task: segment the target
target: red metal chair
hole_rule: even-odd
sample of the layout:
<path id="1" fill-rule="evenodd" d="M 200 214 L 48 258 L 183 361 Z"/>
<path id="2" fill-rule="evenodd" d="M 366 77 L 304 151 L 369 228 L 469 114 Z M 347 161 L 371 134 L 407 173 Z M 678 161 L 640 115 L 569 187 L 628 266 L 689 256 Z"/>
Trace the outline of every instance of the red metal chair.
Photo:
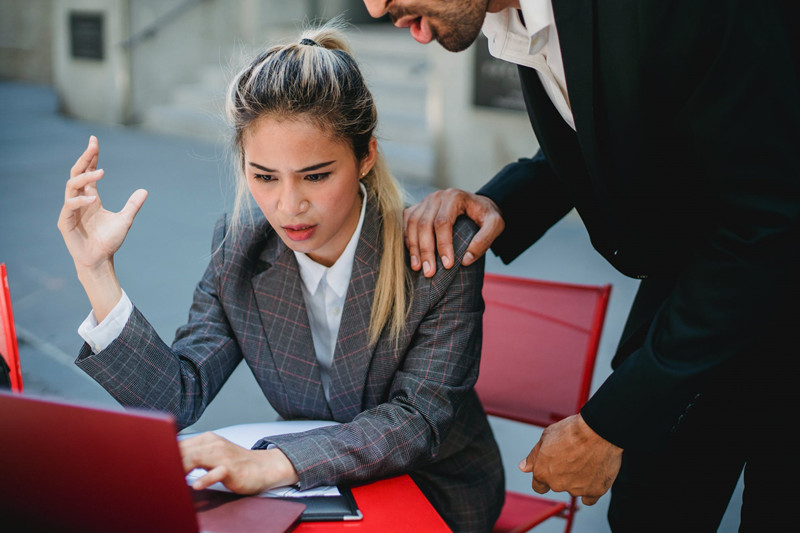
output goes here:
<path id="1" fill-rule="evenodd" d="M 0 356 L 2 356 L 10 370 L 11 391 L 23 393 L 23 384 L 19 361 L 19 354 L 11 304 L 10 293 L 5 264 L 0 262 Z"/>
<path id="2" fill-rule="evenodd" d="M 610 285 L 598 286 L 569 284 L 486 274 L 483 291 L 486 308 L 484 315 L 482 362 L 476 390 L 488 414 L 528 424 L 544 427 L 578 412 L 588 398 L 597 351 L 611 289 Z M 566 519 L 565 533 L 569 533 L 577 507 L 576 497 L 568 503 L 527 494 L 506 491 L 506 502 L 493 532 L 521 533 L 554 516 Z"/>

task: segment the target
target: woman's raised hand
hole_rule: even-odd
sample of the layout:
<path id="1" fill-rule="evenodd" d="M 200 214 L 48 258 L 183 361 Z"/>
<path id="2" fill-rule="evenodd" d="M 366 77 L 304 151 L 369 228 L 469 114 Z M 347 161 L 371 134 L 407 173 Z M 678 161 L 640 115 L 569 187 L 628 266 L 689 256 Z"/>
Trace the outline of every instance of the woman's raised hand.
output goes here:
<path id="1" fill-rule="evenodd" d="M 97 190 L 97 181 L 103 177 L 104 171 L 96 169 L 99 153 L 98 139 L 92 136 L 86 149 L 72 168 L 66 186 L 64 203 L 58 221 L 58 226 L 76 266 L 78 276 L 88 295 L 97 319 L 101 321 L 120 299 L 121 291 L 113 266 L 113 256 L 122 244 L 136 215 L 147 197 L 147 191 L 140 189 L 133 193 L 122 210 L 116 213 L 104 209 Z"/>
<path id="2" fill-rule="evenodd" d="M 115 252 L 120 248 L 135 217 L 147 197 L 146 190 L 140 189 L 133 193 L 122 210 L 116 213 L 104 209 L 97 190 L 97 181 L 103 177 L 104 171 L 96 168 L 99 154 L 99 146 L 96 137 L 92 136 L 85 152 L 81 155 L 72 168 L 66 186 L 64 204 L 59 217 L 58 225 L 70 253 L 75 261 L 77 267 L 92 270 L 111 260 Z"/>

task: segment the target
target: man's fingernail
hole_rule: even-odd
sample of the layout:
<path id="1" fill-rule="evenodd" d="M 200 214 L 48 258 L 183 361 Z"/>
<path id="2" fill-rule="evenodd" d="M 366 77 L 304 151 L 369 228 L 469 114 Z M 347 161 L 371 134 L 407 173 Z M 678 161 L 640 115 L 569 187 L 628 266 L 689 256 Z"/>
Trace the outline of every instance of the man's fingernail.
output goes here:
<path id="1" fill-rule="evenodd" d="M 523 459 L 519 464 L 519 469 L 523 471 L 525 470 L 526 465 L 526 461 Z"/>
<path id="2" fill-rule="evenodd" d="M 410 259 L 411 264 L 412 268 L 417 269 L 419 266 L 419 260 L 417 256 L 412 255 Z"/>
<path id="3" fill-rule="evenodd" d="M 449 268 L 450 267 L 452 263 L 449 257 L 447 256 L 442 256 L 441 261 L 442 259 L 442 263 L 445 268 Z"/>
<path id="4" fill-rule="evenodd" d="M 423 270 L 425 274 L 429 273 L 429 272 L 431 268 L 429 263 L 427 262 L 429 261 L 425 261 L 424 263 L 423 261 Z"/>
<path id="5" fill-rule="evenodd" d="M 474 256 L 471 252 L 467 252 L 464 257 L 462 261 L 462 263 L 466 264 L 470 264 L 474 261 L 475 257 Z"/>

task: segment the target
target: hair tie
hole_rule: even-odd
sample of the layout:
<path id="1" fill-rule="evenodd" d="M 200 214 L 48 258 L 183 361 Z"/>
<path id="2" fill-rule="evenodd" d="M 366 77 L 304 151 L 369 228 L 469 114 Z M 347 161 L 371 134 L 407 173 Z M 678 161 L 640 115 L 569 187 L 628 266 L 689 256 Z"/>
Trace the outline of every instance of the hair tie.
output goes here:
<path id="1" fill-rule="evenodd" d="M 313 40 L 308 38 L 303 38 L 300 42 L 299 44 L 303 45 L 316 46 L 322 46 Z"/>

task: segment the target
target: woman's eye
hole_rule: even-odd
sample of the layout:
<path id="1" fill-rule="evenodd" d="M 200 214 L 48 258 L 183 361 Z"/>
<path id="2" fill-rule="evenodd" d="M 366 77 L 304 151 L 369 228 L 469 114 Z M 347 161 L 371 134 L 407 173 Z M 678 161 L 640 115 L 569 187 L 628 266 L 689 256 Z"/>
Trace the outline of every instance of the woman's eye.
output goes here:
<path id="1" fill-rule="evenodd" d="M 267 182 L 274 180 L 273 179 L 272 175 L 264 174 L 254 174 L 254 179 L 258 181 L 262 181 Z"/>
<path id="2" fill-rule="evenodd" d="M 329 173 L 317 173 L 319 174 L 314 174 L 306 175 L 305 178 L 310 181 L 315 182 L 320 181 L 326 178 L 331 174 Z"/>

